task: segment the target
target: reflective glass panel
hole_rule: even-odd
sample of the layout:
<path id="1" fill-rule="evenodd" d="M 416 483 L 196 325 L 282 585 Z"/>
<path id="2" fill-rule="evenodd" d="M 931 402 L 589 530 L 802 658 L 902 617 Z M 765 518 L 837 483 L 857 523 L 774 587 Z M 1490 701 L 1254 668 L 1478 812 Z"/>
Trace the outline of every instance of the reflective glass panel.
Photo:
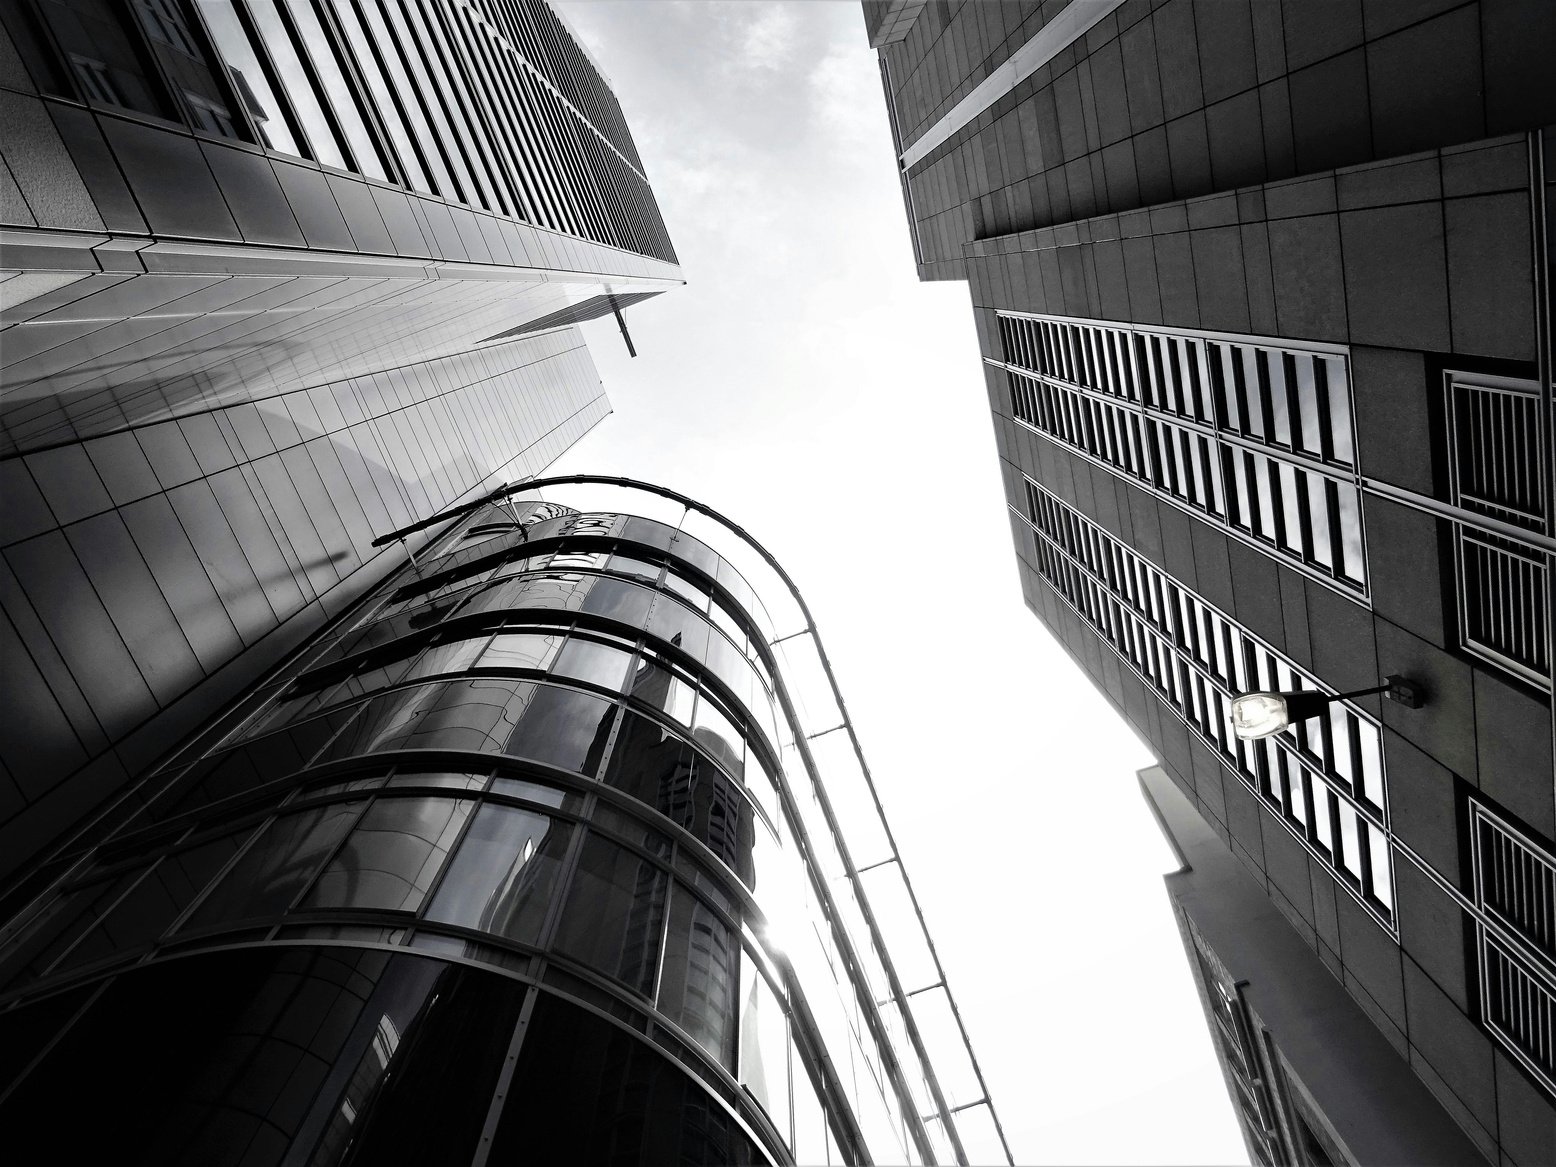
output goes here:
<path id="1" fill-rule="evenodd" d="M 564 909 L 555 944 L 558 950 L 618 980 L 644 995 L 652 995 L 659 961 L 660 943 L 669 875 L 652 862 L 600 836 L 591 834 L 585 841 Z"/>
<path id="2" fill-rule="evenodd" d="M 232 85 L 266 148 L 293 155 L 301 154 L 281 103 L 273 90 L 246 31 L 240 22 L 231 0 L 199 0 L 200 12 L 226 66 Z"/>
<path id="3" fill-rule="evenodd" d="M 561 647 L 564 637 L 561 633 L 514 633 L 498 633 L 480 658 L 479 667 L 523 669 L 543 671 L 549 668 Z"/>
<path id="4" fill-rule="evenodd" d="M 602 698 L 554 686 L 539 686 L 501 750 L 506 753 L 528 758 L 585 774 L 593 774 L 599 766 L 616 710 L 613 703 Z"/>
<path id="5" fill-rule="evenodd" d="M 619 692 L 632 664 L 632 654 L 612 646 L 576 637 L 567 641 L 556 660 L 553 670 L 555 675 L 586 682 L 614 692 Z"/>
<path id="6" fill-rule="evenodd" d="M 376 144 L 364 121 L 354 88 L 343 73 L 331 42 L 318 20 L 309 0 L 287 0 L 288 6 L 335 115 L 349 144 L 358 172 L 377 179 L 386 179 L 386 173 Z"/>
<path id="7" fill-rule="evenodd" d="M 164 93 L 117 5 L 105 0 L 46 0 L 36 6 L 51 28 L 78 87 L 86 101 L 112 105 L 162 117 L 171 116 Z"/>
<path id="8" fill-rule="evenodd" d="M 478 929 L 526 944 L 537 944 L 572 832 L 571 825 L 522 808 L 487 804 L 479 808 L 426 912 L 427 919 Z"/>
<path id="9" fill-rule="evenodd" d="M 675 1022 L 727 1069 L 734 1069 L 737 991 L 741 951 L 738 937 L 706 904 L 682 886 L 677 884 L 672 901 L 658 1000 L 658 1009 Z"/>
<path id="10" fill-rule="evenodd" d="M 375 112 L 384 125 L 392 141 L 408 185 L 418 190 L 429 191 L 433 189 L 421 167 L 416 147 L 400 116 L 394 90 L 380 71 L 353 5 L 348 2 L 332 5 L 337 19 L 351 45 L 353 62 L 362 75 L 371 94 Z"/>
<path id="11" fill-rule="evenodd" d="M 788 1069 L 787 1059 L 789 1044 L 786 1016 L 779 999 L 751 959 L 741 962 L 741 1004 L 738 1078 L 764 1108 L 786 1143 L 791 1141 Z"/>
<path id="12" fill-rule="evenodd" d="M 185 922 L 186 929 L 280 914 L 285 911 L 358 816 L 362 802 L 349 802 L 318 807 L 276 820 L 261 835 Z"/>
<path id="13" fill-rule="evenodd" d="M 344 154 L 279 12 L 275 0 L 247 0 L 247 4 L 269 56 L 280 78 L 282 89 L 302 125 L 315 160 L 334 167 L 345 168 Z"/>
<path id="14" fill-rule="evenodd" d="M 475 803 L 469 800 L 401 797 L 377 800 L 326 868 L 300 906 L 306 908 L 344 907 L 413 911 L 418 908 Z"/>

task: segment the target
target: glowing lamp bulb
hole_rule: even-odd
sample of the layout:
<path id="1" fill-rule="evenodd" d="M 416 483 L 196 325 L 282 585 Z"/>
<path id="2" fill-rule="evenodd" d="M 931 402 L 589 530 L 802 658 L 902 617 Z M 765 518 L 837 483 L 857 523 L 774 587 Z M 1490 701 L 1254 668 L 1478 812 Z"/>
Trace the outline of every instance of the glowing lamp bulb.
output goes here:
<path id="1" fill-rule="evenodd" d="M 1286 695 L 1278 693 L 1258 692 L 1236 697 L 1231 704 L 1231 717 L 1234 731 L 1237 737 L 1247 740 L 1263 738 L 1278 732 L 1291 723 L 1291 717 Z"/>

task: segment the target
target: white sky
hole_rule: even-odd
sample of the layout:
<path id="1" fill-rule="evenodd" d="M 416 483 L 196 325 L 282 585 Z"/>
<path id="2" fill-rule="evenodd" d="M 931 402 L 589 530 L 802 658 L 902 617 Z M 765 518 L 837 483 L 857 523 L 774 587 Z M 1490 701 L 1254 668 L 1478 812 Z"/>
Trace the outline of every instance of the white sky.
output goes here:
<path id="1" fill-rule="evenodd" d="M 718 509 L 763 541 L 792 574 L 811 604 L 1018 1163 L 1247 1163 L 1160 878 L 1175 865 L 1139 793 L 1133 773 L 1152 757 L 1022 603 L 966 284 L 917 281 L 876 62 L 857 3 L 651 3 L 638 0 L 567 2 L 564 13 L 607 71 L 626 112 L 689 284 L 626 312 L 640 358 L 629 360 L 613 320 L 584 326 L 615 410 L 555 470 L 626 475 L 673 487 Z"/>

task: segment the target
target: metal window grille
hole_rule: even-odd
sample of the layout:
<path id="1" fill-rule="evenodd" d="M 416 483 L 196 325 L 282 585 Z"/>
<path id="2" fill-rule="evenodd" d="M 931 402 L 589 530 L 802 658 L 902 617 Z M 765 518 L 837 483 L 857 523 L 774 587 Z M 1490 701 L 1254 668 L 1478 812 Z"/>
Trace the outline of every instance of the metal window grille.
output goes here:
<path id="1" fill-rule="evenodd" d="M 1533 383 L 1493 379 L 1473 383 L 1457 375 L 1450 375 L 1447 387 L 1451 487 L 1455 504 L 1510 523 L 1540 530 L 1545 510 L 1540 458 L 1541 440 L 1538 386 Z"/>
<path id="2" fill-rule="evenodd" d="M 1484 1023 L 1552 1092 L 1556 1094 L 1556 989 L 1543 977 L 1537 975 L 1499 939 L 1483 929 L 1480 938 L 1482 1005 Z"/>
<path id="3" fill-rule="evenodd" d="M 1544 555 L 1516 540 L 1492 535 L 1455 523 L 1455 553 L 1459 593 L 1459 629 L 1462 648 L 1540 687 L 1549 686 L 1550 648 L 1547 593 L 1550 583 Z"/>
<path id="4" fill-rule="evenodd" d="M 1540 460 L 1546 448 L 1538 385 L 1532 382 L 1449 373 L 1445 387 L 1451 502 L 1465 511 L 1536 532 L 1544 530 L 1547 504 Z M 1545 554 L 1514 537 L 1482 531 L 1471 523 L 1453 524 L 1458 595 L 1459 642 L 1463 649 L 1539 687 L 1550 687 L 1551 631 L 1549 620 L 1549 573 Z"/>
<path id="5" fill-rule="evenodd" d="M 1556 959 L 1556 860 L 1478 805 L 1472 805 L 1477 900 L 1505 925 L 1549 957 Z"/>

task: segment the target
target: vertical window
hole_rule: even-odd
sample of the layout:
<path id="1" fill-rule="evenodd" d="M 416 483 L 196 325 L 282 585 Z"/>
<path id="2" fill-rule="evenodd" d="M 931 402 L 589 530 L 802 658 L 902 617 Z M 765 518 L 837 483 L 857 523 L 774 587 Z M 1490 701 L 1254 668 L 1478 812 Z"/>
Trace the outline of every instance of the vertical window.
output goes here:
<path id="1" fill-rule="evenodd" d="M 336 52 L 333 41 L 321 24 L 310 0 L 287 0 L 287 5 L 308 57 L 319 80 L 322 93 L 347 142 L 357 172 L 376 179 L 385 179 L 387 175 L 376 141 L 364 118 L 352 80 L 346 73 Z"/>
<path id="2" fill-rule="evenodd" d="M 246 0 L 247 10 L 251 13 L 263 45 L 276 70 L 281 88 L 300 122 L 313 158 L 323 164 L 342 169 L 347 168 L 344 150 L 310 74 L 306 68 L 275 0 Z"/>
<path id="3" fill-rule="evenodd" d="M 172 117 L 172 108 L 138 33 L 126 23 L 121 9 L 109 0 L 42 0 L 37 6 L 64 54 L 77 85 L 89 101 L 165 118 Z"/>

